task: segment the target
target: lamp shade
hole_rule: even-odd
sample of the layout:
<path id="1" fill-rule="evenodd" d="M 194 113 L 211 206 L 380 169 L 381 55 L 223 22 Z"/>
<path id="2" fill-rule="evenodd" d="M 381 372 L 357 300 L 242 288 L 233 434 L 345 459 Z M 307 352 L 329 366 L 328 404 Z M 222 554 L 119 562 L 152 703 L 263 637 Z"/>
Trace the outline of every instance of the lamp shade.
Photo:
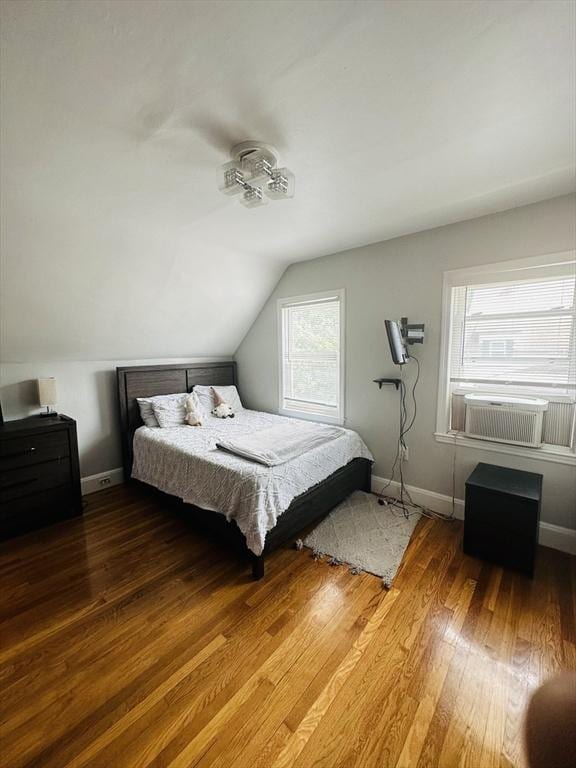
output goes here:
<path id="1" fill-rule="evenodd" d="M 41 406 L 54 406 L 57 402 L 56 380 L 53 378 L 43 378 L 37 380 L 38 390 L 38 401 Z"/>

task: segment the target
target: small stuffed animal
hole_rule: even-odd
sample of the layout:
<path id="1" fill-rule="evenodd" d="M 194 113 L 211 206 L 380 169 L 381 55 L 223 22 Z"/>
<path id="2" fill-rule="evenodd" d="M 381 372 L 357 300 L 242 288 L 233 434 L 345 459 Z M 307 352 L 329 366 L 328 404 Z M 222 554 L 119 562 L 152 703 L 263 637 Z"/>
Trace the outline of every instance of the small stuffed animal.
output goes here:
<path id="1" fill-rule="evenodd" d="M 202 424 L 200 403 L 197 395 L 193 392 L 184 400 L 185 414 L 185 422 L 191 426 L 201 426 Z"/>
<path id="2" fill-rule="evenodd" d="M 234 418 L 235 415 L 231 406 L 226 402 L 223 399 L 216 390 L 212 388 L 214 398 L 214 402 L 215 406 L 212 411 L 212 415 L 218 418 Z"/>
<path id="3" fill-rule="evenodd" d="M 212 411 L 212 415 L 218 418 L 234 418 L 235 416 L 230 405 L 226 402 L 222 402 L 215 407 Z"/>

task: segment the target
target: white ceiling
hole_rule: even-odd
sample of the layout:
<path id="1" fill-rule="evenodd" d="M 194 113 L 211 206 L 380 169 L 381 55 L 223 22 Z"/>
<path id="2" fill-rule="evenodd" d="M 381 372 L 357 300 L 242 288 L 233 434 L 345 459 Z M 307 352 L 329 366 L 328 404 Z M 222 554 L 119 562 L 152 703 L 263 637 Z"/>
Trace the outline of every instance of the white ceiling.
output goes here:
<path id="1" fill-rule="evenodd" d="M 36 1 L 2 3 L 2 194 L 3 254 L 2 351 L 4 361 L 131 358 L 232 354 L 288 263 L 559 195 L 574 188 L 574 3 L 557 0 L 337 2 L 276 2 Z M 234 142 L 252 138 L 275 144 L 297 177 L 296 198 L 250 211 L 218 193 L 216 172 Z"/>

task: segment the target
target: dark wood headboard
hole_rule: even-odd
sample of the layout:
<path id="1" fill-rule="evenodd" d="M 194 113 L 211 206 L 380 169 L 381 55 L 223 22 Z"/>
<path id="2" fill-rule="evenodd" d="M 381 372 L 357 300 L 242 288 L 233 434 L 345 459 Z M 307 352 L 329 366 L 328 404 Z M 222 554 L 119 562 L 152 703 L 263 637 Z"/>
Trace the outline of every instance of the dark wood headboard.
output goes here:
<path id="1" fill-rule="evenodd" d="M 195 385 L 229 385 L 237 383 L 236 370 L 236 363 L 232 361 L 209 363 L 211 362 L 182 364 L 124 367 L 116 368 L 120 415 L 124 471 L 126 480 L 130 477 L 132 462 L 132 446 L 134 431 L 143 424 L 136 398 L 192 391 Z"/>

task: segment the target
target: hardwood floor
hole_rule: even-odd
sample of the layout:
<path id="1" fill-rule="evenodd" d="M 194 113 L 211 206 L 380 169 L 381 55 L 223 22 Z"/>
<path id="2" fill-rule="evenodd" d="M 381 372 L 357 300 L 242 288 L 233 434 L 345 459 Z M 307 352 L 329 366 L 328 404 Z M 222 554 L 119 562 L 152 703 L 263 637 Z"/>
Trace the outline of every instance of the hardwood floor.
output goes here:
<path id="1" fill-rule="evenodd" d="M 122 486 L 89 497 L 85 516 L 0 546 L 2 646 L 0 657 L 2 765 L 9 766 L 100 766 L 107 768 L 137 766 L 271 768 L 319 768 L 455 766 L 522 766 L 521 718 L 528 695 L 544 678 L 562 667 L 576 668 L 576 559 L 541 547 L 534 581 L 461 554 L 461 524 L 420 521 L 392 590 L 384 592 L 377 578 L 314 562 L 307 551 L 281 550 L 269 558 L 265 580 L 252 582 L 248 568 L 212 542 L 194 533 L 155 494 L 143 488 Z"/>

